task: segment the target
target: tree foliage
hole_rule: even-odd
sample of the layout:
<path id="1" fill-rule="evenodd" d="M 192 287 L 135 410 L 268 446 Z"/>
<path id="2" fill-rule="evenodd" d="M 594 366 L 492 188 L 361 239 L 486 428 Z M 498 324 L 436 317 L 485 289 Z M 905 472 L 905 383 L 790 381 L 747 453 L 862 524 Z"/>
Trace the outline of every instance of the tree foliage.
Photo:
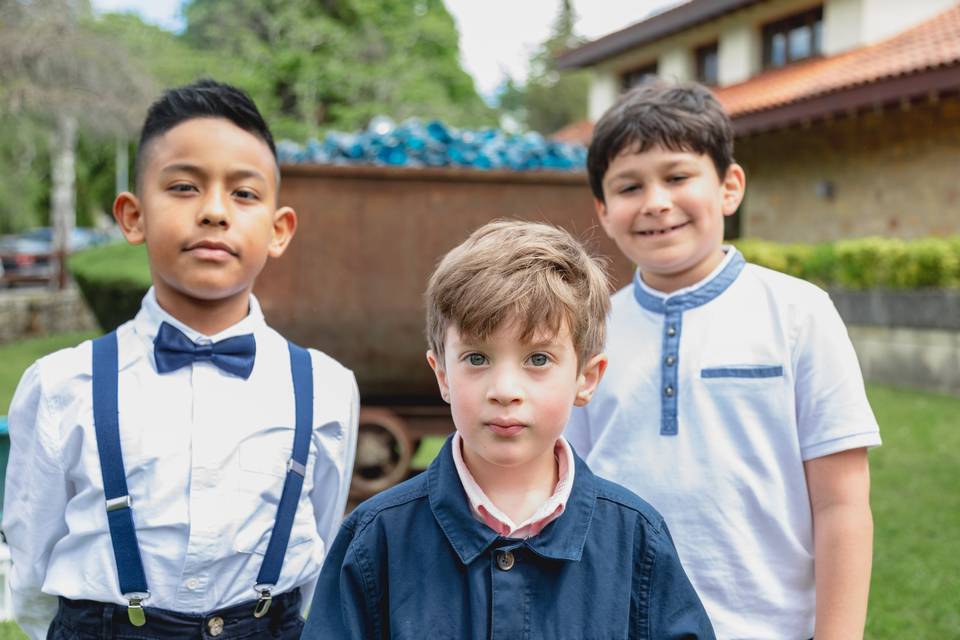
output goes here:
<path id="1" fill-rule="evenodd" d="M 245 61 L 264 83 L 251 88 L 279 135 L 301 139 L 331 128 L 351 130 L 362 127 L 375 115 L 384 114 L 398 120 L 409 117 L 440 118 L 455 124 L 471 125 L 490 124 L 494 113 L 480 100 L 471 79 L 459 65 L 457 30 L 441 0 L 236 0 L 193 0 L 186 6 L 187 28 L 183 38 L 201 52 L 215 50 Z"/>
<path id="2" fill-rule="evenodd" d="M 123 135 L 135 127 L 148 93 L 149 78 L 120 50 L 90 30 L 92 15 L 88 0 L 1 0 L 0 5 L 0 117 L 25 124 L 0 137 L 0 146 L 14 164 L 36 170 L 38 165 L 19 162 L 16 157 L 37 158 L 41 147 L 48 146 L 50 218 L 55 227 L 58 246 L 63 245 L 76 220 L 76 152 L 79 128 L 93 136 Z M 0 227 L 14 228 L 25 222 L 36 222 L 36 209 L 0 210 Z M 14 201 L 15 206 L 34 205 L 36 181 L 27 179 L 27 200 Z M 9 184 L 0 186 L 1 192 L 18 186 Z"/>
<path id="3" fill-rule="evenodd" d="M 559 72 L 554 61 L 559 54 L 584 42 L 574 31 L 576 16 L 571 0 L 561 0 L 549 37 L 541 44 L 530 58 L 526 83 L 521 84 L 508 77 L 501 98 L 500 107 L 530 129 L 549 134 L 571 123 L 585 118 L 590 75 L 585 71 Z"/>
<path id="4" fill-rule="evenodd" d="M 48 222 L 54 157 L 51 135 L 64 115 L 76 118 L 76 198 L 78 222 L 89 223 L 96 212 L 108 211 L 114 194 L 115 138 L 135 134 L 149 101 L 163 88 L 210 77 L 240 86 L 254 97 L 278 138 L 306 139 L 331 129 L 352 130 L 364 127 L 373 116 L 437 118 L 461 127 L 495 124 L 495 113 L 479 98 L 472 80 L 460 67 L 456 26 L 441 0 L 190 0 L 185 6 L 186 28 L 180 35 L 146 24 L 132 14 L 93 15 L 88 0 L 0 0 L 0 233 Z"/>

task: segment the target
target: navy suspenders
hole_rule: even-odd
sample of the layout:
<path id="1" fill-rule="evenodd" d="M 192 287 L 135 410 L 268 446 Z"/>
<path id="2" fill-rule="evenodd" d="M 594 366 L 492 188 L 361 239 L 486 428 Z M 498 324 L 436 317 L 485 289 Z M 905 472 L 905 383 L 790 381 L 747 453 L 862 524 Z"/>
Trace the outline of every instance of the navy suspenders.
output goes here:
<path id="1" fill-rule="evenodd" d="M 132 515 L 132 504 L 127 487 L 119 434 L 118 407 L 118 350 L 116 333 L 112 332 L 93 341 L 93 402 L 94 424 L 105 494 L 108 524 L 117 567 L 120 591 L 128 601 L 128 616 L 132 625 L 141 626 L 146 622 L 142 604 L 149 594 Z M 313 376 L 310 356 L 307 350 L 288 342 L 294 390 L 296 418 L 293 447 L 273 529 L 255 587 L 259 597 L 253 614 L 258 618 L 266 614 L 272 601 L 271 591 L 279 579 L 305 476 L 313 418 Z"/>
<path id="2" fill-rule="evenodd" d="M 94 423 L 105 496 L 108 523 L 118 572 L 120 591 L 129 601 L 128 615 L 132 624 L 141 626 L 146 622 L 141 602 L 149 596 L 146 579 L 132 516 L 132 504 L 127 487 L 120 443 L 118 413 L 118 351 L 116 334 L 112 332 L 93 341 L 93 375 L 92 379 Z"/>

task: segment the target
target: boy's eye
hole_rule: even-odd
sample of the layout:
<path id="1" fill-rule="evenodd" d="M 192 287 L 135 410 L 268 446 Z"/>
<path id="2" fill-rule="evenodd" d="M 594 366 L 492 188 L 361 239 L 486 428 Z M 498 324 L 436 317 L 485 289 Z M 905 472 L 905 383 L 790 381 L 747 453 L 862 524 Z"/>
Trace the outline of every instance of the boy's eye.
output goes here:
<path id="1" fill-rule="evenodd" d="M 639 186 L 632 184 L 622 186 L 618 189 L 618 193 L 628 193 L 637 190 Z"/>
<path id="2" fill-rule="evenodd" d="M 192 191 L 196 191 L 196 187 L 194 185 L 186 183 L 179 183 L 172 185 L 168 190 L 179 193 L 184 193 Z"/>
<path id="3" fill-rule="evenodd" d="M 257 194 L 251 190 L 245 189 L 239 189 L 234 192 L 234 195 L 241 199 L 248 200 L 253 200 L 258 198 Z"/>
<path id="4" fill-rule="evenodd" d="M 486 357 L 482 354 L 478 353 L 471 353 L 466 358 L 470 365 L 475 366 L 480 366 L 485 365 L 487 361 Z"/>
<path id="5" fill-rule="evenodd" d="M 530 356 L 529 360 L 532 365 L 536 367 L 542 367 L 549 363 L 549 358 L 546 354 L 540 353 L 536 353 Z"/>
<path id="6" fill-rule="evenodd" d="M 675 183 L 684 182 L 689 176 L 682 174 L 679 175 L 673 175 L 668 178 L 668 182 Z"/>

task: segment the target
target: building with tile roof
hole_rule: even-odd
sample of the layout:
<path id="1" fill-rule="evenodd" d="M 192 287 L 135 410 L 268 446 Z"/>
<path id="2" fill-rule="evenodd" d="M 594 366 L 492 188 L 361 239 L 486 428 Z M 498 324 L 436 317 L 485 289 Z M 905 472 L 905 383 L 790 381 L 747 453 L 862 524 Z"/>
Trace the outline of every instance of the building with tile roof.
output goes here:
<path id="1" fill-rule="evenodd" d="M 822 0 L 691 0 L 564 54 L 558 61 L 561 68 L 589 68 L 594 73 L 588 114 L 595 121 L 624 89 L 653 75 L 668 79 L 697 80 L 709 85 L 732 117 L 737 134 L 736 156 L 748 173 L 747 197 L 731 233 L 778 240 L 811 242 L 866 235 L 924 236 L 960 233 L 960 182 L 956 177 L 960 156 L 960 3 L 955 0 Z M 591 122 L 579 122 L 554 134 L 559 140 L 589 142 Z"/>

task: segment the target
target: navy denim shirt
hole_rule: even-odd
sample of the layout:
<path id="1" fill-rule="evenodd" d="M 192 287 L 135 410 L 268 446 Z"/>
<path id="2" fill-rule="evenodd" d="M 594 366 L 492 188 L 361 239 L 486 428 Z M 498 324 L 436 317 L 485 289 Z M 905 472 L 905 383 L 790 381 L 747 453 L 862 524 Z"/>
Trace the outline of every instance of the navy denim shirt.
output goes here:
<path id="1" fill-rule="evenodd" d="M 344 522 L 324 564 L 303 637 L 309 640 L 399 638 L 522 640 L 527 639 L 695 639 L 715 637 L 705 611 L 682 568 L 663 518 L 647 503 L 623 487 L 594 476 L 580 457 L 576 457 L 574 484 L 564 514 L 528 540 L 503 538 L 473 516 L 454 464 L 449 440 L 426 472 L 361 504 Z"/>

